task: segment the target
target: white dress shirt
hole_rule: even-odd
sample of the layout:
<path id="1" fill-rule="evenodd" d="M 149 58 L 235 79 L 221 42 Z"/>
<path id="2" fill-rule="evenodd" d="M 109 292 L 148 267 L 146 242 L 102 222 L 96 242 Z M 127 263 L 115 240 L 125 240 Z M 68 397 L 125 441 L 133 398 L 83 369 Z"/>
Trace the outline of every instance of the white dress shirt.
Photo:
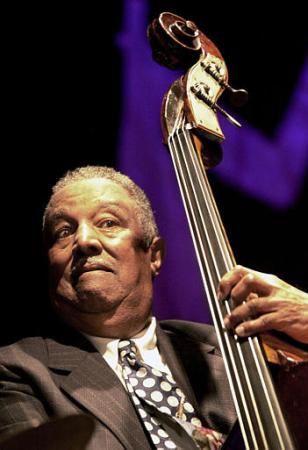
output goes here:
<path id="1" fill-rule="evenodd" d="M 156 325 L 156 320 L 153 316 L 149 325 L 135 336 L 130 339 L 135 343 L 142 360 L 149 365 L 168 374 L 171 374 L 170 370 L 163 360 L 160 354 L 157 346 Z M 126 387 L 122 374 L 122 369 L 119 363 L 118 350 L 118 344 L 120 339 L 105 338 L 84 334 L 85 336 L 100 353 L 119 378 L 124 386 Z"/>

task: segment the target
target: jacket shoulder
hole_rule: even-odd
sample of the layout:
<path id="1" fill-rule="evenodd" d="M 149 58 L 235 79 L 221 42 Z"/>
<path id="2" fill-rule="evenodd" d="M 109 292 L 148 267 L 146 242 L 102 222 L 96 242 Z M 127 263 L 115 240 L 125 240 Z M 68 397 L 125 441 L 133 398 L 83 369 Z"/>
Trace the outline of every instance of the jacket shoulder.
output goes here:
<path id="1" fill-rule="evenodd" d="M 15 364 L 19 364 L 26 360 L 32 359 L 39 360 L 43 362 L 47 362 L 48 356 L 45 341 L 42 337 L 27 337 L 9 345 L 4 346 L 0 347 L 0 364 L 6 365 Z"/>
<path id="2" fill-rule="evenodd" d="M 212 346 L 218 349 L 219 347 L 215 330 L 213 325 L 208 324 L 182 320 L 163 320 L 159 322 L 160 327 L 168 334 L 175 334 Z"/>

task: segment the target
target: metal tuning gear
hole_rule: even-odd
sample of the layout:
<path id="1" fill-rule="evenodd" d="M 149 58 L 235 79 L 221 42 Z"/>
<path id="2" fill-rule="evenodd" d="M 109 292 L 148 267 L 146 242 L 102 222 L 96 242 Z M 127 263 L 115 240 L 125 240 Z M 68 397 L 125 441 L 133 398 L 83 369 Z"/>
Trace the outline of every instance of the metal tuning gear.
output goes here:
<path id="1" fill-rule="evenodd" d="M 225 77 L 225 70 L 223 66 L 216 62 L 210 61 L 202 61 L 201 65 L 205 71 L 209 74 L 224 88 L 229 92 L 231 102 L 234 106 L 239 107 L 243 106 L 247 102 L 248 98 L 248 92 L 243 89 L 234 89 L 226 82 Z"/>
<path id="2" fill-rule="evenodd" d="M 218 111 L 231 123 L 236 126 L 240 128 L 241 124 L 228 113 L 214 101 L 212 100 L 213 96 L 213 94 L 211 88 L 206 84 L 201 82 L 194 85 L 191 88 L 192 93 L 199 99 L 201 100 L 209 106 L 214 112 Z"/>

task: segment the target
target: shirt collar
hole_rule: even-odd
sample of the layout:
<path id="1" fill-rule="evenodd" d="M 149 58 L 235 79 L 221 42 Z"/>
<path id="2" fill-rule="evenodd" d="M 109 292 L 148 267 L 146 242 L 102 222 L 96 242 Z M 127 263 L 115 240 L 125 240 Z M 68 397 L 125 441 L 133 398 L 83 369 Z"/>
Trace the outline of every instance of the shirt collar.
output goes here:
<path id="1" fill-rule="evenodd" d="M 101 354 L 108 362 L 113 369 L 116 369 L 118 362 L 118 344 L 121 339 L 103 338 L 105 337 L 91 336 L 84 333 L 84 335 Z M 156 318 L 152 316 L 150 323 L 140 332 L 134 336 L 129 338 L 135 342 L 141 355 L 148 350 L 153 350 L 156 346 L 157 341 L 156 330 Z"/>

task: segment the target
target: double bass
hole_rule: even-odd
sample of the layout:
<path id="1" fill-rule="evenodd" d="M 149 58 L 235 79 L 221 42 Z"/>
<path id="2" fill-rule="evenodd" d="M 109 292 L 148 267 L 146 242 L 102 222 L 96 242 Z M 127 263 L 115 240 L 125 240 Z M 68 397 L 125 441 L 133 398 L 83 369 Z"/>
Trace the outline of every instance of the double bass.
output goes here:
<path id="1" fill-rule="evenodd" d="M 207 170 L 216 165 L 222 160 L 221 142 L 225 139 L 217 118 L 218 112 L 224 115 L 234 126 L 241 127 L 239 123 L 217 103 L 223 91 L 228 91 L 235 104 L 239 106 L 247 100 L 247 92 L 241 89 L 234 89 L 228 83 L 228 70 L 221 53 L 212 41 L 192 22 L 169 12 L 164 12 L 148 26 L 148 35 L 154 58 L 158 63 L 172 69 L 185 69 L 184 74 L 171 85 L 163 100 L 161 118 L 164 142 L 169 149 L 186 213 L 206 295 L 224 363 L 238 419 L 242 444 L 227 439 L 225 448 L 238 449 L 242 445 L 249 450 L 279 450 L 306 449 L 308 445 L 308 427 L 303 425 L 308 416 L 308 401 L 305 386 L 308 376 L 308 353 L 305 349 L 283 341 L 273 334 L 268 333 L 258 337 L 239 338 L 234 331 L 225 329 L 223 317 L 231 311 L 232 306 L 230 298 L 221 303 L 217 298 L 217 287 L 222 276 L 237 265 L 207 177 Z"/>

